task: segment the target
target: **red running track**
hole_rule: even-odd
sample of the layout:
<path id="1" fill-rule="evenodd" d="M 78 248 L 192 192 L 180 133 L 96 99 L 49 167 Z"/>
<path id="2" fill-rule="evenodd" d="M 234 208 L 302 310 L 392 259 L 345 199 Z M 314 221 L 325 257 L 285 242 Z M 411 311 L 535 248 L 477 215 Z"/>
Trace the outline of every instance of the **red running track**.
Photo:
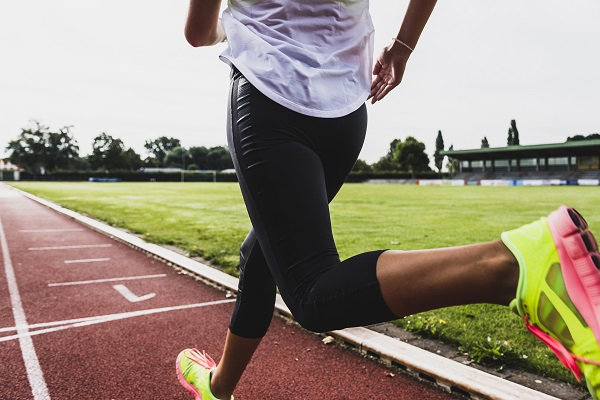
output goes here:
<path id="1" fill-rule="evenodd" d="M 174 365 L 178 352 L 185 347 L 203 348 L 217 360 L 222 348 L 233 303 L 224 293 L 178 273 L 171 267 L 92 230 L 15 192 L 0 186 L 0 235 L 2 271 L 0 279 L 0 399 L 191 399 L 190 395 L 177 382 Z M 314 398 L 325 399 L 453 399 L 457 397 L 407 375 L 399 374 L 341 347 L 324 344 L 319 336 L 307 332 L 278 318 L 274 318 L 270 329 L 235 393 L 236 400 L 254 399 L 301 400 Z"/>

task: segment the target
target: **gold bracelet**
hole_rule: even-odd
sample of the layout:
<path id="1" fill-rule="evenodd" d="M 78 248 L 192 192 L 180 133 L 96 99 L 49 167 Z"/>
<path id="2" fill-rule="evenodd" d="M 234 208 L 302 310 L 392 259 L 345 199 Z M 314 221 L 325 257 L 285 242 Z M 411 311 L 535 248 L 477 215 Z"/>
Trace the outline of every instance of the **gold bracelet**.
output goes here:
<path id="1" fill-rule="evenodd" d="M 402 41 L 397 38 L 393 38 L 393 40 L 399 43 L 405 47 L 412 52 L 415 50 L 408 45 Z"/>

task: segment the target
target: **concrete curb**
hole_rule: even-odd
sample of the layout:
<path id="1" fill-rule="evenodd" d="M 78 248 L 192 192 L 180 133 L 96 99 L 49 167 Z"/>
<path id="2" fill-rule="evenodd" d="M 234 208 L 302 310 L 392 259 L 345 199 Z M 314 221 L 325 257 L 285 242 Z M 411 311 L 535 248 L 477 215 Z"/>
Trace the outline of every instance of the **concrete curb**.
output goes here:
<path id="1" fill-rule="evenodd" d="M 495 376 L 408 344 L 401 341 L 365 328 L 360 327 L 328 332 L 331 336 L 362 353 L 377 357 L 385 363 L 402 369 L 413 375 L 436 384 L 450 392 L 464 395 L 474 399 L 499 400 L 561 400 L 556 398 Z M 212 284 L 237 293 L 238 279 L 180 254 L 157 245 L 148 243 L 136 236 L 120 230 L 38 197 L 7 185 L 2 185 L 10 189 L 17 191 L 24 196 L 64 215 L 68 216 L 93 229 L 138 250 L 146 253 L 166 263 L 196 276 Z M 275 310 L 288 317 L 292 317 L 291 313 L 278 294 Z"/>

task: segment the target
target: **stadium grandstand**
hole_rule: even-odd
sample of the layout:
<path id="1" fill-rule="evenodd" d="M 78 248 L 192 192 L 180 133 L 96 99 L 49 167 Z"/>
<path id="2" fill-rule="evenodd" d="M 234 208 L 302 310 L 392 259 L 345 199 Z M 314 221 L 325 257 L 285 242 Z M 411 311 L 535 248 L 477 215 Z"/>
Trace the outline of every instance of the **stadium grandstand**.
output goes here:
<path id="1" fill-rule="evenodd" d="M 545 180 L 566 182 L 573 184 L 578 181 L 600 181 L 600 138 L 591 140 L 569 141 L 561 143 L 533 145 L 517 145 L 495 148 L 485 148 L 465 150 L 449 150 L 440 152 L 454 162 L 457 168 L 453 178 L 470 182 L 488 180 Z"/>

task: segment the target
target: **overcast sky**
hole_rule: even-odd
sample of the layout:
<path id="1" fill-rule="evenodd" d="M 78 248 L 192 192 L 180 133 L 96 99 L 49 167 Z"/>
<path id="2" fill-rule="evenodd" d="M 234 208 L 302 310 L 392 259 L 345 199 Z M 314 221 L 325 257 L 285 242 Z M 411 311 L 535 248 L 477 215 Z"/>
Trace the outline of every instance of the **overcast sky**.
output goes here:
<path id="1" fill-rule="evenodd" d="M 179 138 L 185 147 L 226 145 L 226 105 L 229 79 L 227 66 L 217 58 L 225 45 L 195 49 L 188 45 L 182 34 L 188 5 L 185 0 L 19 0 L 0 2 L 0 153 L 33 118 L 54 129 L 70 125 L 83 155 L 90 153 L 92 138 L 103 132 L 123 140 L 126 145 L 145 155 L 144 142 L 164 135 Z M 446 146 L 453 144 L 455 149 L 478 148 L 485 135 L 492 147 L 505 146 L 510 119 L 516 119 L 522 144 L 556 143 L 564 141 L 568 135 L 600 133 L 600 0 L 557 1 L 553 0 L 440 0 L 410 61 L 402 84 L 383 101 L 369 108 L 368 136 L 361 157 L 372 164 L 385 154 L 391 141 L 411 135 L 424 142 L 431 157 L 438 129 L 442 131 Z M 397 34 L 408 0 L 372 0 L 371 11 L 376 29 L 376 54 Z"/>

